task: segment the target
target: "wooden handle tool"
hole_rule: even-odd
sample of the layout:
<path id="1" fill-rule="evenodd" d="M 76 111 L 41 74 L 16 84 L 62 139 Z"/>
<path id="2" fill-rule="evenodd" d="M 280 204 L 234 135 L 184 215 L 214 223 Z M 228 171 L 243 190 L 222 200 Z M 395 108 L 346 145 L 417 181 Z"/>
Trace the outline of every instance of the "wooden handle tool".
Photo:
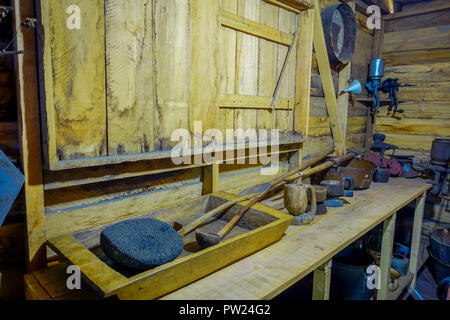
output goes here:
<path id="1" fill-rule="evenodd" d="M 324 159 L 330 155 L 334 151 L 328 150 L 315 159 L 303 163 L 300 167 L 295 170 L 277 178 L 271 181 L 266 190 L 258 196 L 252 200 L 244 207 L 217 233 L 215 233 L 202 229 L 197 230 L 196 235 L 197 241 L 201 247 L 208 247 L 216 244 L 220 242 L 234 227 L 240 220 L 243 216 L 252 206 L 261 201 L 276 187 L 285 182 L 287 179 L 296 175 L 303 170 L 310 167 L 316 163 Z"/>

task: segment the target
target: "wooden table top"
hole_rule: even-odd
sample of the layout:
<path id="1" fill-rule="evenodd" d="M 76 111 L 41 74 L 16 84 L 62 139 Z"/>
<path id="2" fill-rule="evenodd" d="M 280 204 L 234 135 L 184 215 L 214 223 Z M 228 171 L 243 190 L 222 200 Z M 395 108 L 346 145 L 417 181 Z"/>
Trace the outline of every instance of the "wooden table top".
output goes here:
<path id="1" fill-rule="evenodd" d="M 174 292 L 162 298 L 169 300 L 246 300 L 269 299 L 273 298 L 328 261 L 335 255 L 399 210 L 431 188 L 424 180 L 417 179 L 391 178 L 389 184 L 373 183 L 370 189 L 362 191 L 356 191 L 353 198 L 346 198 L 350 204 L 342 208 L 332 209 L 325 216 L 317 216 L 314 222 L 310 225 L 298 227 L 291 226 L 280 241 L 261 251 Z M 281 208 L 283 199 L 280 195 L 264 202 L 268 205 Z"/>

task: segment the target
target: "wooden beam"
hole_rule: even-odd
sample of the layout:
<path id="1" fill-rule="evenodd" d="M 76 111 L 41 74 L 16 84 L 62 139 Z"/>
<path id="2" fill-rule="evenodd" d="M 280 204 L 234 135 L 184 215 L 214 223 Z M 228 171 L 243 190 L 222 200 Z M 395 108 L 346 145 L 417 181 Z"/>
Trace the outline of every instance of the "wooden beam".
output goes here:
<path id="1" fill-rule="evenodd" d="M 302 0 L 279 0 L 279 2 L 281 2 L 285 4 L 298 10 L 306 10 L 312 8 L 312 7 L 308 1 Z"/>
<path id="2" fill-rule="evenodd" d="M 263 0 L 263 1 L 268 3 L 291 12 L 297 13 L 297 14 L 301 12 L 302 10 L 306 10 L 307 8 L 301 10 L 293 7 L 287 4 L 286 4 L 280 0 Z M 308 3 L 309 8 L 311 8 L 314 6 L 310 3 Z"/>
<path id="3" fill-rule="evenodd" d="M 220 12 L 220 1 L 196 0 L 190 0 L 190 19 L 191 37 L 190 42 L 191 46 L 190 63 L 190 124 L 191 132 L 194 133 L 194 121 L 201 121 L 204 132 L 209 129 L 218 128 L 218 116 L 219 112 L 218 103 L 219 73 L 219 59 L 218 55 L 219 47 L 219 36 L 220 26 L 219 22 Z"/>
<path id="4" fill-rule="evenodd" d="M 371 5 L 375 5 L 379 6 L 382 12 L 382 13 L 387 14 L 391 13 L 390 10 L 390 8 L 387 2 L 392 0 L 364 0 L 367 4 Z M 393 5 L 395 11 L 395 5 Z"/>
<path id="5" fill-rule="evenodd" d="M 319 6 L 319 0 L 315 0 L 314 37 L 314 45 L 321 79 L 325 97 L 330 123 L 335 144 L 335 150 L 338 156 L 344 154 L 345 142 L 345 137 L 342 131 L 342 129 L 339 123 L 339 115 L 338 104 L 331 71 L 327 50 Z"/>
<path id="6" fill-rule="evenodd" d="M 308 10 L 299 14 L 299 29 L 302 30 L 299 36 L 297 46 L 296 69 L 296 81 L 294 101 L 295 106 L 294 113 L 294 124 L 296 133 L 305 137 L 308 137 L 309 124 L 310 99 L 312 64 L 313 38 L 314 36 L 314 10 Z"/>
<path id="7" fill-rule="evenodd" d="M 349 99 L 350 93 L 345 93 L 341 94 L 341 92 L 348 88 L 351 75 L 352 65 L 352 61 L 351 61 L 339 71 L 338 94 L 339 125 L 340 124 L 343 135 L 346 136 L 347 129 L 348 109 L 349 103 Z M 347 4 L 352 8 L 355 13 L 355 2 L 351 2 Z M 343 153 L 346 153 L 345 139 L 344 141 Z"/>
<path id="8" fill-rule="evenodd" d="M 36 45 L 35 30 L 24 27 L 19 27 L 26 18 L 35 17 L 33 1 L 14 0 L 15 30 L 18 30 L 17 37 L 17 47 L 25 53 L 17 56 L 16 79 L 17 87 L 19 116 L 18 120 L 19 130 L 19 138 L 23 172 L 25 177 L 24 192 L 25 196 L 26 218 L 27 267 L 30 271 L 46 267 L 46 240 L 44 206 L 44 196 L 41 155 L 40 126 L 40 121 L 36 51 Z"/>
<path id="9" fill-rule="evenodd" d="M 239 95 L 219 95 L 219 104 L 220 108 L 227 108 L 250 109 L 270 109 L 272 97 L 255 96 Z M 275 109 L 280 110 L 292 110 L 294 107 L 294 100 L 287 98 L 279 98 L 275 107 Z"/>
<path id="10" fill-rule="evenodd" d="M 290 46 L 292 42 L 293 37 L 290 33 L 283 32 L 271 27 L 266 26 L 258 22 L 251 20 L 245 18 L 228 11 L 222 9 L 222 13 L 220 18 L 222 26 L 254 36 L 270 41 L 281 44 L 286 46 Z"/>
<path id="11" fill-rule="evenodd" d="M 414 219 L 412 239 L 410 259 L 408 271 L 414 274 L 414 277 L 409 287 L 409 292 L 412 293 L 415 288 L 417 277 L 419 256 L 420 252 L 419 251 L 421 239 L 423 220 L 424 215 L 426 194 L 424 194 L 416 200 L 416 206 L 415 210 Z"/>

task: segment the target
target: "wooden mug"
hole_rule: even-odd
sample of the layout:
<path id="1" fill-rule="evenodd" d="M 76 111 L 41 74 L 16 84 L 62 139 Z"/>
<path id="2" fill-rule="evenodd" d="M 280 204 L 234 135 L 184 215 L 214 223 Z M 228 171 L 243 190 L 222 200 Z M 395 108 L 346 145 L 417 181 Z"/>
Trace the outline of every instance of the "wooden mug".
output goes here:
<path id="1" fill-rule="evenodd" d="M 290 214 L 294 216 L 294 225 L 302 225 L 310 223 L 313 220 L 317 210 L 316 195 L 314 187 L 310 185 L 288 184 L 284 188 L 284 203 L 286 208 Z M 308 192 L 311 200 L 311 211 L 305 214 L 305 212 L 308 206 Z"/>

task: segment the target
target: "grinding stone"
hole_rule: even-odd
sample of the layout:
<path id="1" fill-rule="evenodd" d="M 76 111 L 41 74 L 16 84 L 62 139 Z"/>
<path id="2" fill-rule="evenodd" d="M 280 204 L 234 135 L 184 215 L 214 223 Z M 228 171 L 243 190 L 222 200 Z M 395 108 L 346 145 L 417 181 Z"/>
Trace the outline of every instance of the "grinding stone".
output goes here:
<path id="1" fill-rule="evenodd" d="M 174 229 L 169 225 L 158 220 L 150 219 L 136 219 L 118 223 L 107 228 L 101 233 L 100 242 L 102 249 L 107 256 L 119 264 L 132 268 L 140 270 L 148 270 L 167 263 L 174 260 L 181 254 L 184 245 L 182 239 Z"/>

